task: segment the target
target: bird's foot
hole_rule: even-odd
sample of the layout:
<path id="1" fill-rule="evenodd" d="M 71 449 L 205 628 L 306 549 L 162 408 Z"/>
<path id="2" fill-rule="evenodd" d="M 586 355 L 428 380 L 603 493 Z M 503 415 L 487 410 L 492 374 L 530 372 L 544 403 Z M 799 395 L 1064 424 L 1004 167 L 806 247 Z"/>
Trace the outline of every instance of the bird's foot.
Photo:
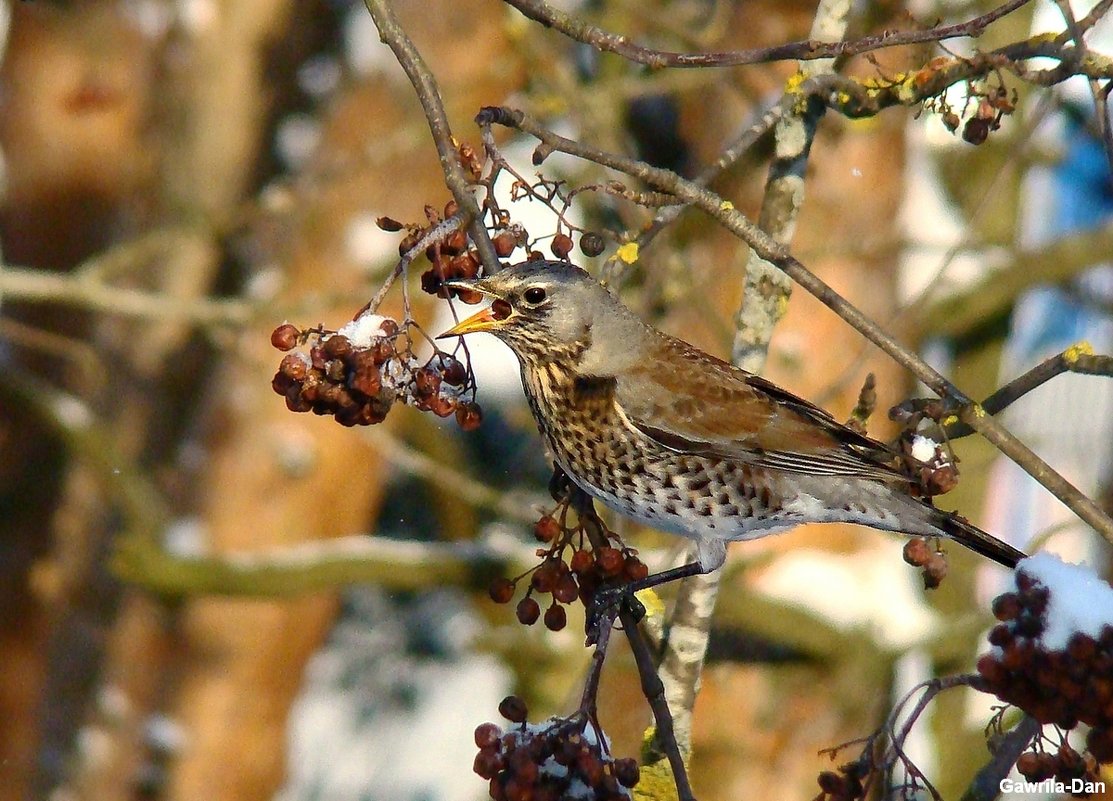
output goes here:
<path id="1" fill-rule="evenodd" d="M 640 621 L 646 614 L 646 609 L 634 594 L 635 590 L 628 585 L 620 585 L 609 587 L 602 587 L 597 589 L 587 607 L 585 630 L 588 646 L 598 642 L 600 630 L 604 627 L 613 625 L 614 619 L 623 612 L 629 613 L 635 623 Z"/>

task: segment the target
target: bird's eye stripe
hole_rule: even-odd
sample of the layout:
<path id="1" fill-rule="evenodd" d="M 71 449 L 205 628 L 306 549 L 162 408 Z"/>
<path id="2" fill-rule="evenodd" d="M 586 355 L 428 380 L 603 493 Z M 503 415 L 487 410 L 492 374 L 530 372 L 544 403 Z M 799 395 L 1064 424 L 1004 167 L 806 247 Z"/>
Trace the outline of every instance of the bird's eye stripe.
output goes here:
<path id="1" fill-rule="evenodd" d="M 546 296 L 546 293 L 544 289 L 540 287 L 529 287 L 523 294 L 524 299 L 531 304 L 538 304 L 545 300 Z"/>

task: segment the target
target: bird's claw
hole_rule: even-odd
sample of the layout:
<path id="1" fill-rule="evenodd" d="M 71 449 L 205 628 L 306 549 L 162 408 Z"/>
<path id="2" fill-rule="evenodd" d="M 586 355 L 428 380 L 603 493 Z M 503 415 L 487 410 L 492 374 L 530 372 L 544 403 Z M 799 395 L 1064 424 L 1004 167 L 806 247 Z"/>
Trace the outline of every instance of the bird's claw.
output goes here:
<path id="1" fill-rule="evenodd" d="M 596 590 L 587 608 L 585 627 L 588 646 L 598 642 L 600 632 L 603 627 L 612 625 L 615 618 L 623 612 L 629 613 L 634 623 L 640 622 L 646 614 L 645 606 L 636 597 L 628 586 L 603 587 Z"/>

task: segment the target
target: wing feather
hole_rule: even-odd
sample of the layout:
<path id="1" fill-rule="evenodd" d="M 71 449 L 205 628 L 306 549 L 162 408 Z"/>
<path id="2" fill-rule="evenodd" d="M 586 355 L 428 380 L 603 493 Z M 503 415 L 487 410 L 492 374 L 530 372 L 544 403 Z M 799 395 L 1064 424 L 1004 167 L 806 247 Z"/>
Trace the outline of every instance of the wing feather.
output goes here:
<path id="1" fill-rule="evenodd" d="M 614 400 L 629 424 L 664 447 L 678 452 L 732 459 L 769 468 L 805 474 L 866 477 L 888 481 L 908 480 L 890 465 L 895 456 L 886 446 L 837 422 L 829 413 L 765 380 L 708 355 L 683 342 L 661 334 L 659 352 L 666 357 L 650 365 L 636 365 L 618 375 Z M 702 362 L 698 380 L 693 380 L 692 359 Z"/>

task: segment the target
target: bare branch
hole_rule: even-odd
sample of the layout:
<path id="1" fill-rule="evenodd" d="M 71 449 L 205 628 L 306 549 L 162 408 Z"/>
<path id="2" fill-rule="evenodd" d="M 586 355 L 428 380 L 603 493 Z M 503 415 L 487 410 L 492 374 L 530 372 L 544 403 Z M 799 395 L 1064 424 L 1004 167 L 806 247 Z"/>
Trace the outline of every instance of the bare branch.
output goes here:
<path id="1" fill-rule="evenodd" d="M 793 59 L 808 60 L 854 55 L 895 46 L 927 43 L 962 37 L 977 37 L 992 23 L 1027 4 L 1030 0 L 1012 0 L 985 14 L 963 23 L 939 26 L 921 31 L 894 32 L 890 31 L 849 42 L 806 40 L 771 47 L 715 53 L 687 54 L 650 49 L 633 43 L 625 36 L 608 32 L 560 10 L 541 0 L 504 0 L 528 18 L 559 31 L 570 38 L 655 69 L 670 67 L 681 68 L 726 67 Z"/>
<path id="2" fill-rule="evenodd" d="M 389 0 L 364 0 L 379 31 L 381 40 L 389 46 L 409 79 L 421 104 L 437 149 L 447 185 L 459 207 L 469 219 L 469 233 L 477 249 L 482 263 L 488 271 L 496 271 L 499 266 L 498 259 L 463 170 L 459 162 L 452 133 L 436 81 L 414 44 L 397 21 Z"/>

